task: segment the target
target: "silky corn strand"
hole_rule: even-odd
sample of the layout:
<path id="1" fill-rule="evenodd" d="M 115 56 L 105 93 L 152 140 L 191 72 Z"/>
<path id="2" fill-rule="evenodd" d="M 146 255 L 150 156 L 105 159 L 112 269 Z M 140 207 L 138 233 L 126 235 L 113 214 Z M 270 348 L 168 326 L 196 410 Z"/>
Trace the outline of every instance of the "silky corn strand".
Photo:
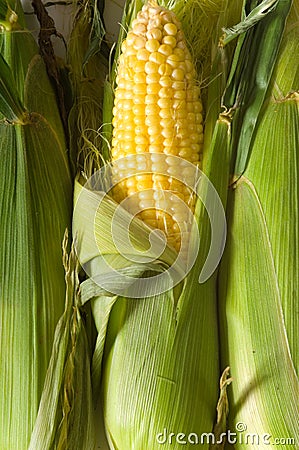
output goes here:
<path id="1" fill-rule="evenodd" d="M 202 112 L 202 104 L 200 98 L 200 91 L 195 78 L 196 74 L 181 26 L 174 13 L 153 3 L 145 4 L 132 23 L 132 27 L 122 45 L 122 52 L 119 59 L 113 115 L 112 162 L 135 154 L 135 160 L 146 173 L 136 175 L 136 163 L 121 165 L 121 170 L 117 170 L 116 178 L 119 182 L 114 192 L 115 199 L 119 202 L 131 195 L 139 212 L 138 216 L 148 224 L 165 232 L 168 241 L 176 250 L 180 250 L 182 233 L 189 232 L 190 224 L 182 207 L 182 200 L 193 213 L 195 200 L 190 188 L 192 184 L 185 161 L 192 163 L 200 167 L 203 137 Z M 184 177 L 184 183 L 175 178 L 179 176 Z M 183 159 L 174 158 L 170 156 L 176 156 Z M 169 191 L 167 196 L 164 191 Z"/>

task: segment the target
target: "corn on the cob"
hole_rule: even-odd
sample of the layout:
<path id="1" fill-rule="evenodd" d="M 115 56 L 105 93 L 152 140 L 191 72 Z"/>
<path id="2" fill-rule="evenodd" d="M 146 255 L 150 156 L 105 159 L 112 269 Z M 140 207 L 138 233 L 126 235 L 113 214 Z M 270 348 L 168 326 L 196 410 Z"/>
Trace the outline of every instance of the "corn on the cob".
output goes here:
<path id="1" fill-rule="evenodd" d="M 0 37 L 1 66 L 0 145 L 1 162 L 0 167 L 0 256 L 1 266 L 0 289 L 0 430 L 0 449 L 5 450 L 22 450 L 27 448 L 36 415 L 51 351 L 55 327 L 64 305 L 65 287 L 61 245 L 64 231 L 70 224 L 71 181 L 68 166 L 65 139 L 54 92 L 49 82 L 44 65 L 39 55 L 37 46 L 31 34 L 22 27 L 24 20 L 20 3 L 0 1 L 1 16 Z M 11 87 L 9 99 L 2 95 L 6 85 Z M 12 115 L 6 107 L 6 99 L 11 106 Z M 14 107 L 21 104 L 21 111 Z"/>
<path id="2" fill-rule="evenodd" d="M 151 163 L 147 167 L 148 174 L 133 177 L 134 169 L 122 166 L 121 178 L 129 177 L 120 183 L 115 194 L 116 201 L 121 201 L 126 197 L 137 193 L 139 206 L 142 211 L 139 216 L 147 223 L 166 232 L 169 244 L 179 250 L 180 246 L 180 229 L 186 222 L 180 202 L 175 202 L 176 194 L 194 211 L 194 201 L 190 188 L 174 178 L 186 170 L 180 160 L 175 158 L 167 158 L 167 156 L 178 156 L 196 165 L 200 165 L 203 130 L 202 104 L 200 100 L 200 89 L 196 82 L 195 71 L 180 23 L 172 12 L 152 2 L 145 5 L 132 23 L 132 27 L 122 45 L 122 52 L 120 56 L 117 71 L 114 109 L 113 116 L 112 162 L 133 154 L 140 155 L 139 160 L 143 165 L 142 154 L 151 152 Z M 163 190 L 170 190 L 174 195 L 170 199 L 163 195 Z M 158 153 L 166 155 L 161 164 Z"/>
<path id="3" fill-rule="evenodd" d="M 170 289 L 174 285 L 168 280 L 155 286 L 161 294 L 153 295 L 139 292 L 144 298 L 138 300 L 113 296 L 95 283 L 96 277 L 108 278 L 111 274 L 104 271 L 103 259 L 107 259 L 116 272 L 115 284 L 119 284 L 118 270 L 125 270 L 137 279 L 147 271 L 161 270 L 169 263 L 163 259 L 155 261 L 149 270 L 146 264 L 137 267 L 116 251 L 111 234 L 111 213 L 118 207 L 110 198 L 102 199 L 101 194 L 93 191 L 93 182 L 84 189 L 76 182 L 78 193 L 85 191 L 84 200 L 76 204 L 74 219 L 74 231 L 79 237 L 78 249 L 81 261 L 91 278 L 81 284 L 81 294 L 85 301 L 90 299 L 98 332 L 98 336 L 93 362 L 93 377 L 95 392 L 101 382 L 105 425 L 111 448 L 144 450 L 157 448 L 159 435 L 168 432 L 164 448 L 179 448 L 179 443 L 170 434 L 193 433 L 190 439 L 200 439 L 201 434 L 212 431 L 217 399 L 219 371 L 217 345 L 215 276 L 204 285 L 198 285 L 198 275 L 208 252 L 210 227 L 207 218 L 196 205 L 195 214 L 205 239 L 196 265 L 179 289 Z M 184 72 L 183 80 L 171 79 L 171 73 L 178 75 L 175 68 L 171 67 L 170 75 L 156 73 L 156 83 L 160 89 L 155 93 L 147 93 L 147 76 L 152 74 L 144 74 L 143 90 L 135 97 L 133 85 L 126 79 L 130 101 L 140 101 L 146 111 L 145 97 L 159 101 L 159 92 L 164 93 L 167 86 L 160 85 L 159 81 L 171 83 L 169 89 L 171 97 L 167 99 L 171 117 L 158 117 L 157 129 L 163 132 L 160 119 L 170 119 L 170 138 L 163 137 L 158 149 L 151 150 L 149 127 L 154 125 L 145 123 L 146 115 L 134 115 L 136 121 L 127 124 L 134 137 L 131 150 L 136 154 L 136 144 L 141 146 L 137 157 L 146 155 L 158 159 L 151 162 L 149 170 L 153 175 L 150 181 L 150 188 L 155 193 L 163 188 L 180 196 L 183 184 L 175 184 L 174 178 L 180 172 L 176 166 L 174 172 L 168 171 L 170 166 L 154 168 L 154 162 L 173 157 L 172 146 L 175 154 L 201 166 L 202 116 L 198 87 L 191 70 Z M 179 117 L 180 105 L 185 104 L 180 97 L 188 94 L 187 85 L 196 98 L 188 99 L 189 108 L 195 106 L 198 122 L 193 124 L 197 126 L 194 157 L 188 148 L 187 155 L 179 154 L 181 137 L 175 133 L 183 118 Z M 219 124 L 220 134 L 215 141 L 222 144 L 220 170 L 214 170 L 213 175 L 221 190 L 225 202 L 228 170 L 227 142 L 229 135 L 229 120 Z M 141 240 L 149 229 L 139 221 L 133 221 L 131 239 L 138 249 L 148 247 L 148 241 Z M 118 200 L 138 192 L 135 185 L 134 169 L 129 166 L 124 168 L 125 176 L 131 177 L 134 192 L 128 192 L 127 183 L 122 184 L 123 192 L 119 191 Z M 158 11 L 171 22 L 168 31 L 180 27 L 172 14 L 152 4 L 146 8 Z M 119 66 L 116 94 L 116 103 L 121 102 L 121 108 L 115 106 L 114 113 L 122 114 L 124 106 L 123 98 L 118 96 L 121 82 Z M 138 130 L 138 120 L 142 121 L 145 143 L 135 143 L 135 126 Z M 159 48 L 174 43 L 173 34 L 168 34 L 168 43 L 162 43 L 165 24 L 158 31 L 160 37 Z M 117 147 L 114 140 L 112 144 L 112 157 L 115 168 L 122 157 L 132 153 L 113 154 Z M 122 236 L 122 218 L 130 215 L 124 212 L 119 217 L 117 232 Z M 178 90 L 179 103 L 175 101 L 176 90 L 182 80 L 185 88 Z M 122 121 L 117 125 L 117 118 L 113 123 L 117 137 L 116 128 L 124 126 Z M 185 106 L 180 113 L 186 117 L 190 112 Z M 100 246 L 100 250 L 93 248 L 95 237 Z M 188 190 L 188 206 L 194 211 Z M 102 200 L 101 206 L 95 215 L 98 199 Z M 131 50 L 136 52 L 132 46 L 128 49 L 124 43 L 124 53 Z M 160 226 L 155 215 L 152 226 Z M 155 203 L 150 210 L 163 209 Z M 206 438 L 201 448 L 209 448 Z M 177 239 L 171 242 L 178 248 L 180 244 Z M 184 60 L 180 62 L 185 68 L 189 63 Z M 186 60 L 190 62 L 190 54 L 185 52 Z M 145 48 L 145 53 L 157 56 Z M 143 41 L 149 28 L 144 35 L 138 36 Z M 148 187 L 146 178 L 142 188 Z M 120 144 L 125 146 L 124 140 L 120 138 Z M 129 77 L 125 66 L 123 73 Z M 169 204 L 162 207 L 167 212 Z M 148 219 L 146 211 L 142 218 Z M 138 19 L 133 25 L 138 27 Z M 143 279 L 138 284 L 142 288 Z M 156 133 L 154 139 L 160 140 Z"/>
<path id="4" fill-rule="evenodd" d="M 184 282 L 181 293 L 164 285 L 157 285 L 157 292 L 161 288 L 162 294 L 141 299 L 121 298 L 110 300 L 111 311 L 107 328 L 103 363 L 102 398 L 106 431 L 112 449 L 156 449 L 159 445 L 158 438 L 165 433 L 195 433 L 199 440 L 201 434 L 212 430 L 218 391 L 217 333 L 215 318 L 215 278 L 210 279 L 205 285 L 198 285 L 198 276 L 206 246 L 202 251 L 200 259 Z M 175 180 L 184 166 L 169 167 L 167 159 L 176 155 L 201 167 L 202 127 L 202 108 L 199 89 L 195 77 L 195 73 L 179 22 L 172 13 L 152 3 L 144 7 L 134 22 L 123 45 L 117 72 L 113 126 L 112 161 L 118 172 L 114 174 L 116 180 L 121 180 L 119 188 L 113 192 L 119 202 L 127 196 L 137 196 L 141 220 L 166 232 L 170 244 L 179 249 L 180 239 L 171 216 L 175 215 L 172 204 L 162 204 L 163 192 L 167 190 L 183 198 L 190 210 L 194 212 L 190 191 L 184 191 L 184 184 Z M 103 327 L 99 319 L 107 317 L 107 298 L 95 295 L 92 306 L 99 334 L 99 344 L 95 353 L 97 360 L 102 350 Z M 118 166 L 118 160 L 132 154 L 143 163 L 149 160 L 149 167 L 144 169 L 151 173 L 135 177 L 136 167 L 130 167 L 130 157 L 127 166 Z M 178 442 L 170 436 L 165 436 L 164 448 L 179 448 Z M 201 223 L 208 242 L 209 226 L 205 219 Z M 206 439 L 202 444 L 202 448 L 209 448 Z M 95 372 L 99 362 L 94 361 Z M 176 222 L 184 223 L 184 217 Z M 202 351 L 207 345 L 209 352 Z M 95 219 L 101 222 L 101 215 Z M 216 181 L 222 180 L 222 174 Z"/>

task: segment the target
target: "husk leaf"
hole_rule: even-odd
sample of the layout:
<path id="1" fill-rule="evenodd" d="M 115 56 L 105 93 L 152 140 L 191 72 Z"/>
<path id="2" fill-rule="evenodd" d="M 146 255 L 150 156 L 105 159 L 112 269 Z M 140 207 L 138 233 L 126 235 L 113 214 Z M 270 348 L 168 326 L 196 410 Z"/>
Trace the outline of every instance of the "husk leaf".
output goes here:
<path id="1" fill-rule="evenodd" d="M 51 351 L 55 327 L 63 309 L 65 290 L 61 243 L 65 229 L 70 225 L 71 201 L 71 181 L 68 168 L 65 142 L 55 97 L 33 38 L 27 31 L 21 29 L 22 17 L 12 30 L 2 29 L 0 35 L 0 49 L 2 58 L 13 74 L 6 87 L 23 104 L 26 120 L 21 120 L 16 109 L 12 108 L 18 118 L 15 122 L 2 114 L 8 112 L 1 105 L 0 130 L 0 152 L 1 156 L 0 175 L 0 204 L 1 208 L 0 245 L 1 274 L 0 289 L 0 344 L 1 348 L 0 371 L 0 399 L 1 419 L 0 449 L 22 450 L 28 446 L 39 403 Z M 2 9 L 8 7 L 6 2 L 1 2 Z M 4 76 L 2 80 L 4 87 L 7 80 Z M 15 10 L 21 11 L 18 2 Z"/>
<path id="2" fill-rule="evenodd" d="M 96 437 L 94 419 L 90 367 L 91 345 L 86 328 L 87 324 L 85 316 L 87 311 L 82 308 L 79 289 L 78 264 L 73 247 L 69 256 L 66 253 L 66 242 L 65 240 L 64 257 L 64 262 L 66 273 L 66 297 L 65 310 L 56 328 L 52 352 L 36 421 L 30 443 L 29 450 L 48 450 L 53 449 L 66 450 L 70 448 L 80 450 L 84 448 L 92 450 L 96 448 Z"/>

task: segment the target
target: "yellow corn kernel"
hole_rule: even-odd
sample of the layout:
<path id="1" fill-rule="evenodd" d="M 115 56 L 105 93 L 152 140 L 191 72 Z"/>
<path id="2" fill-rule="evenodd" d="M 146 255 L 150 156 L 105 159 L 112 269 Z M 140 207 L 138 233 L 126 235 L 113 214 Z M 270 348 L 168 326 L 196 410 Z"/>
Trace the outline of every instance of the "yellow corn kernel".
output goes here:
<path id="1" fill-rule="evenodd" d="M 166 23 L 164 26 L 164 30 L 166 35 L 172 36 L 176 36 L 178 30 L 177 29 L 176 25 L 173 23 Z"/>

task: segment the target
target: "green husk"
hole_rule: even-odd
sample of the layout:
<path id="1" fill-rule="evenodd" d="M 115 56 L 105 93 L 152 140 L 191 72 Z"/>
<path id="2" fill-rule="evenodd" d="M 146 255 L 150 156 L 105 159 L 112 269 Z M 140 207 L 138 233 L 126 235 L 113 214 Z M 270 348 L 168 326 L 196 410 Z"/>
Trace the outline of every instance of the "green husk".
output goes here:
<path id="1" fill-rule="evenodd" d="M 61 244 L 65 228 L 70 226 L 71 200 L 71 181 L 69 173 L 65 140 L 54 93 L 50 84 L 36 45 L 30 33 L 22 28 L 23 20 L 21 6 L 17 2 L 15 10 L 20 16 L 13 15 L 14 21 L 1 28 L 0 41 L 1 102 L 0 107 L 0 151 L 1 155 L 0 176 L 0 206 L 1 210 L 0 253 L 2 272 L 0 284 L 0 345 L 1 349 L 0 372 L 0 398 L 1 420 L 0 447 L 4 450 L 21 450 L 27 448 L 36 415 L 51 351 L 55 327 L 64 305 L 65 288 Z M 7 17 L 11 17 L 14 6 L 1 1 L 1 11 L 9 11 Z"/>
<path id="2" fill-rule="evenodd" d="M 271 8 L 262 20 L 259 11 L 259 6 L 256 7 L 255 1 L 248 1 L 249 15 L 256 15 L 255 20 L 261 19 L 255 26 L 249 28 L 247 32 L 240 34 L 237 45 L 227 86 L 223 98 L 223 103 L 226 108 L 236 108 L 232 139 L 236 159 L 234 172 L 236 176 L 241 175 L 245 169 L 251 143 L 253 138 L 258 117 L 262 108 L 273 70 L 286 20 L 292 1 L 273 0 L 265 0 L 261 3 L 275 3 L 275 9 Z M 243 24 L 246 18 L 235 28 L 234 36 L 243 30 Z"/>
<path id="3" fill-rule="evenodd" d="M 37 418 L 30 442 L 29 450 L 72 449 L 76 450 L 87 449 L 96 449 L 96 434 L 94 421 L 90 366 L 91 344 L 87 330 L 91 324 L 86 315 L 88 310 L 82 306 L 79 288 L 79 267 L 73 246 L 69 256 L 66 249 L 67 239 L 65 239 L 64 248 L 64 261 L 66 285 L 66 295 L 65 310 L 56 328 L 53 347 Z"/>
<path id="4" fill-rule="evenodd" d="M 12 72 L 10 68 L 1 54 L 0 55 L 0 68 L 2 75 L 0 82 L 1 86 L 0 90 L 0 94 L 1 110 L 4 117 L 11 121 L 26 120 L 26 112 L 20 100 L 15 92 L 15 85 Z"/>
<path id="5" fill-rule="evenodd" d="M 85 168 L 86 173 L 90 176 L 94 170 L 94 166 L 98 167 L 102 165 L 102 159 L 99 155 L 103 146 L 103 132 L 102 128 L 103 118 L 103 105 L 104 83 L 108 70 L 108 50 L 105 46 L 104 37 L 105 31 L 103 26 L 100 12 L 101 4 L 90 0 L 86 0 L 77 4 L 77 9 L 68 45 L 67 57 L 70 70 L 70 79 L 72 88 L 73 104 L 69 116 L 69 123 L 70 145 L 74 174 L 79 169 Z"/>
<path id="6" fill-rule="evenodd" d="M 288 449 L 295 448 L 298 442 L 299 350 L 298 322 L 297 318 L 299 261 L 298 234 L 299 230 L 298 207 L 299 126 L 298 90 L 299 86 L 298 57 L 298 17 L 299 3 L 295 0 L 289 15 L 273 74 L 263 107 L 257 119 L 257 123 L 244 173 L 232 187 L 229 195 L 228 222 L 229 232 L 225 254 L 221 265 L 219 286 L 222 366 L 230 365 L 233 381 L 230 391 L 230 429 L 235 430 L 237 422 L 245 423 L 247 428 L 242 436 L 244 441 L 233 444 L 236 449 L 260 448 L 262 435 L 271 434 L 269 448 Z M 245 442 L 245 434 L 256 435 Z M 285 439 L 285 443 L 279 441 L 275 446 L 274 439 Z"/>

